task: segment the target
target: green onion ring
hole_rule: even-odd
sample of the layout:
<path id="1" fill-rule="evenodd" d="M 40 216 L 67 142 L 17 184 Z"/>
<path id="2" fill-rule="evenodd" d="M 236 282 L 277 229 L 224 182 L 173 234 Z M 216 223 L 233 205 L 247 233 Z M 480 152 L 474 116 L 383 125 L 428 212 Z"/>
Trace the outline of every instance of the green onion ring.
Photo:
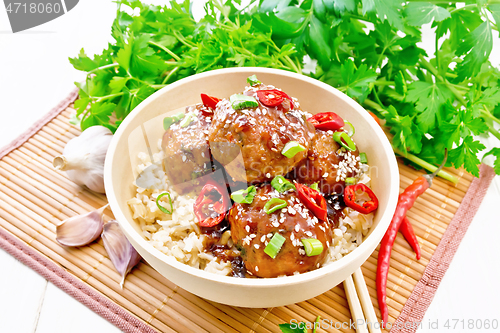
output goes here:
<path id="1" fill-rule="evenodd" d="M 277 198 L 272 198 L 267 202 L 263 208 L 264 212 L 265 212 L 268 214 L 270 214 L 276 211 L 277 210 L 284 208 L 287 206 L 287 201 Z"/>
<path id="2" fill-rule="evenodd" d="M 347 133 L 338 131 L 340 132 L 335 132 L 333 135 L 333 139 L 343 147 L 350 151 L 355 151 L 356 147 L 354 143 Z"/>
<path id="3" fill-rule="evenodd" d="M 163 192 L 165 193 L 161 193 L 156 199 L 156 204 L 157 206 L 163 213 L 168 214 L 172 214 L 173 212 L 173 206 L 171 197 L 169 193 L 167 192 Z M 170 211 L 161 205 L 160 206 L 159 200 L 166 195 L 167 195 L 169 199 L 170 207 L 171 210 Z"/>

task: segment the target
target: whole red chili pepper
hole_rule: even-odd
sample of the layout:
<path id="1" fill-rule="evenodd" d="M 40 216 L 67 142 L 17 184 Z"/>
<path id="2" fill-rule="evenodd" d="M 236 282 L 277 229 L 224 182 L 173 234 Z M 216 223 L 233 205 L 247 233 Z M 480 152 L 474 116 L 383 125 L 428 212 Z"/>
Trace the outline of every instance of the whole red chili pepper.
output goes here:
<path id="1" fill-rule="evenodd" d="M 412 226 L 408 218 L 405 216 L 403 220 L 399 229 L 399 230 L 412 248 L 416 254 L 416 258 L 418 261 L 421 257 L 421 252 L 419 244 Z"/>
<path id="2" fill-rule="evenodd" d="M 207 95 L 202 93 L 201 96 L 202 101 L 205 106 L 212 109 L 215 109 L 217 104 L 220 100 L 220 99 L 210 96 Z"/>
<path id="3" fill-rule="evenodd" d="M 205 227 L 212 227 L 220 223 L 226 215 L 230 202 L 226 187 L 216 183 L 213 181 L 209 181 L 204 186 L 194 204 L 194 213 L 198 220 L 200 226 Z"/>
<path id="4" fill-rule="evenodd" d="M 295 185 L 297 190 L 297 194 L 299 198 L 309 210 L 311 210 L 316 217 L 323 221 L 327 219 L 327 210 L 326 201 L 322 195 L 317 191 L 307 186 L 297 183 Z"/>
<path id="5" fill-rule="evenodd" d="M 363 214 L 368 214 L 374 211 L 378 208 L 378 199 L 372 190 L 363 183 L 358 183 L 358 184 L 346 186 L 344 190 L 344 201 L 347 206 Z M 370 200 L 366 201 L 362 204 L 357 203 L 357 196 L 362 196 L 365 192 L 369 196 Z"/>
<path id="6" fill-rule="evenodd" d="M 345 125 L 344 120 L 334 112 L 321 112 L 323 113 L 318 113 L 311 117 L 306 120 L 314 125 L 316 129 L 325 130 L 331 130 L 335 131 L 340 129 Z"/>
<path id="7" fill-rule="evenodd" d="M 271 89 L 273 90 L 258 90 L 257 92 L 257 96 L 262 104 L 268 107 L 274 107 L 278 106 L 283 103 L 285 99 L 289 100 L 290 104 L 290 109 L 293 109 L 294 107 L 293 101 L 292 101 L 291 97 L 284 92 L 276 89 Z"/>
<path id="8" fill-rule="evenodd" d="M 386 301 L 386 287 L 390 263 L 390 257 L 393 245 L 403 220 L 406 216 L 407 211 L 412 207 L 416 199 L 430 187 L 433 179 L 436 175 L 443 167 L 447 158 L 447 149 L 445 153 L 444 161 L 435 172 L 429 175 L 424 175 L 419 177 L 399 195 L 398 202 L 395 212 L 390 225 L 381 242 L 378 257 L 378 261 L 376 279 L 377 295 L 382 321 L 382 327 L 385 327 L 388 320 L 388 309 Z"/>

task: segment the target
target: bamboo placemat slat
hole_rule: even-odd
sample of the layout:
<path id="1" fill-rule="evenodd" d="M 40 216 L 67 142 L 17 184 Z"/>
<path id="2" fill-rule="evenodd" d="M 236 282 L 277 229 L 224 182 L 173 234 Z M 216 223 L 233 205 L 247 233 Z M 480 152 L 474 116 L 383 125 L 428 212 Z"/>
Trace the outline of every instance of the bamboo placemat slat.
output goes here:
<path id="1" fill-rule="evenodd" d="M 53 157 L 61 153 L 66 143 L 80 132 L 68 122 L 74 109 L 68 107 L 23 144 L 0 160 L 0 227 L 65 269 L 65 270 L 149 325 L 162 332 L 280 332 L 277 325 L 292 320 L 313 322 L 318 315 L 333 322 L 349 322 L 351 315 L 342 284 L 313 299 L 282 307 L 263 309 L 237 308 L 205 300 L 189 293 L 167 280 L 145 263 L 139 264 L 127 278 L 123 291 L 119 285 L 120 278 L 106 254 L 101 240 L 83 248 L 70 249 L 60 246 L 55 239 L 55 226 L 62 220 L 103 206 L 106 202 L 105 196 L 89 192 L 71 182 L 65 173 L 56 172 L 52 166 Z M 448 169 L 461 180 L 456 187 L 441 179 L 436 179 L 432 187 L 419 198 L 408 215 L 413 225 L 422 249 L 422 259 L 416 262 L 413 252 L 402 236 L 398 235 L 392 254 L 387 286 L 389 314 L 389 321 L 394 322 L 424 271 L 448 225 L 456 212 L 473 178 L 462 170 Z M 376 312 L 380 315 L 376 298 L 375 277 L 378 248 L 361 268 Z M 406 187 L 422 173 L 399 162 L 402 189 Z M 354 329 L 345 326 L 340 328 L 328 329 L 328 332 L 354 332 Z M 112 218 L 109 208 L 105 213 L 106 220 Z"/>

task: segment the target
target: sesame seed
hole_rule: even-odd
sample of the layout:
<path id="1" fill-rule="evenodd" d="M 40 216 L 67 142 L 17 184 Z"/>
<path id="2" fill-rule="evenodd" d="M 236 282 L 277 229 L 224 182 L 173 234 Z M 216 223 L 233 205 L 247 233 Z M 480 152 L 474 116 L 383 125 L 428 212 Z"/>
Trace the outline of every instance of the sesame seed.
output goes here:
<path id="1" fill-rule="evenodd" d="M 201 155 L 204 159 L 205 156 L 205 153 L 203 152 L 202 151 Z"/>
<path id="2" fill-rule="evenodd" d="M 259 270 L 258 266 L 255 266 L 255 271 L 258 272 Z"/>
<path id="3" fill-rule="evenodd" d="M 247 226 L 246 224 L 245 229 L 247 232 L 250 232 L 250 228 L 248 224 Z"/>
<path id="4" fill-rule="evenodd" d="M 277 228 L 278 226 L 279 228 L 279 222 L 278 221 L 274 221 L 272 224 L 273 226 Z"/>
<path id="5" fill-rule="evenodd" d="M 269 174 L 268 172 L 266 175 L 267 178 L 270 178 L 271 176 L 270 172 Z"/>
<path id="6" fill-rule="evenodd" d="M 254 244 L 254 247 L 257 249 L 261 248 L 260 247 L 260 245 L 258 244 Z"/>
<path id="7" fill-rule="evenodd" d="M 251 234 L 248 236 L 252 239 L 256 238 L 256 234 Z"/>
<path id="8" fill-rule="evenodd" d="M 292 233 L 290 237 L 290 241 L 291 239 L 292 243 L 295 239 L 295 237 L 293 233 Z"/>
<path id="9" fill-rule="evenodd" d="M 306 231 L 305 234 L 310 237 L 314 236 L 313 235 L 312 232 L 308 231 Z"/>
<path id="10" fill-rule="evenodd" d="M 264 242 L 266 239 L 266 235 L 263 235 L 260 239 L 261 242 Z"/>
<path id="11" fill-rule="evenodd" d="M 182 157 L 182 161 L 185 162 L 187 158 L 184 154 Z"/>
<path id="12" fill-rule="evenodd" d="M 296 232 L 299 232 L 300 228 L 301 227 L 297 224 L 294 229 Z"/>

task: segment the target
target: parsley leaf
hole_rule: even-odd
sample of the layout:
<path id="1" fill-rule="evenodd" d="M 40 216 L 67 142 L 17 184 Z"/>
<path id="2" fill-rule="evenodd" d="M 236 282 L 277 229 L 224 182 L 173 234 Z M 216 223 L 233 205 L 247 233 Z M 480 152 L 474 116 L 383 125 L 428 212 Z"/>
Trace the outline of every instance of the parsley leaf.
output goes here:
<path id="1" fill-rule="evenodd" d="M 352 60 L 348 59 L 340 68 L 340 72 L 342 80 L 341 82 L 345 90 L 348 95 L 357 99 L 361 102 L 363 102 L 369 92 L 369 84 L 375 81 L 377 77 L 377 75 L 373 70 L 369 69 L 366 64 L 362 64 L 358 69 Z"/>
<path id="2" fill-rule="evenodd" d="M 282 333 L 307 333 L 306 323 L 302 322 L 298 322 L 300 323 L 292 324 L 279 324 L 279 327 Z"/>
<path id="3" fill-rule="evenodd" d="M 420 3 L 415 2 L 411 2 L 406 6 L 404 11 L 407 17 L 407 24 L 414 26 L 421 26 L 425 24 L 429 23 L 433 20 L 439 22 L 451 17 L 450 13 L 446 9 L 433 4 L 424 2 Z"/>
<path id="4" fill-rule="evenodd" d="M 460 54 L 466 54 L 462 62 L 457 67 L 458 78 L 461 79 L 469 78 L 479 73 L 481 66 L 488 58 L 491 52 L 493 44 L 492 43 L 492 29 L 489 21 L 485 21 L 471 32 L 466 35 L 457 51 Z"/>
<path id="5" fill-rule="evenodd" d="M 476 156 L 478 152 L 487 148 L 479 141 L 475 140 L 470 135 L 463 140 L 462 144 L 457 147 L 449 152 L 450 159 L 452 160 L 455 167 L 458 168 L 463 165 L 468 172 L 477 177 L 479 177 L 479 170 L 478 165 L 480 162 L 477 156 Z"/>
<path id="6" fill-rule="evenodd" d="M 408 92 L 406 97 L 406 101 L 412 102 L 416 103 L 416 110 L 421 112 L 418 116 L 418 120 L 423 131 L 427 132 L 430 127 L 434 127 L 436 123 L 436 119 L 440 119 L 439 111 L 440 107 L 448 100 L 452 98 L 452 94 L 445 84 L 439 84 L 420 81 L 414 81 L 408 87 Z"/>
<path id="7" fill-rule="evenodd" d="M 484 155 L 484 157 L 491 155 L 495 157 L 494 165 L 493 166 L 496 174 L 500 174 L 500 148 L 492 148 L 489 152 Z"/>

